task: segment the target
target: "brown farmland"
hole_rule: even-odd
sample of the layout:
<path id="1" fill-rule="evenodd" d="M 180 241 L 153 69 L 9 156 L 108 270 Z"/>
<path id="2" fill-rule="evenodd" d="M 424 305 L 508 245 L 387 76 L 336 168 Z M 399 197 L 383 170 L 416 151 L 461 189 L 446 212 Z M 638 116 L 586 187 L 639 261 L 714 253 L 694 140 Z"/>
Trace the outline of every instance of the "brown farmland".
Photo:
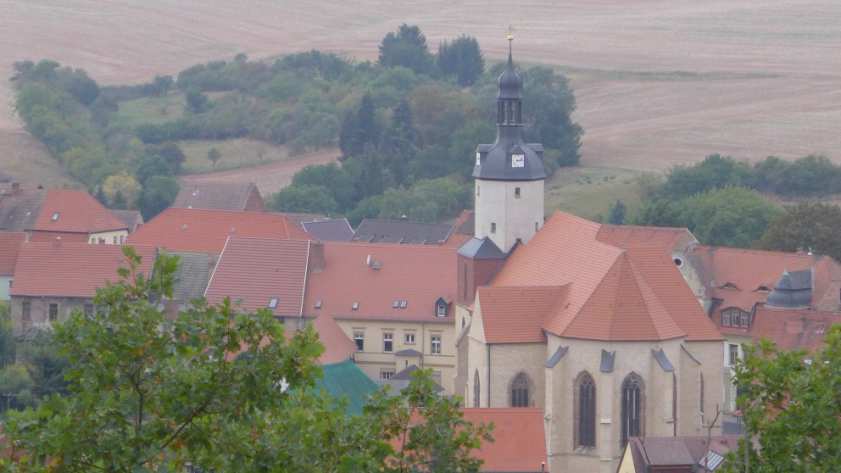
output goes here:
<path id="1" fill-rule="evenodd" d="M 834 0 L 654 0 L 398 1 L 314 1 L 144 0 L 35 2 L 28 0 L 0 0 L 0 76 L 8 77 L 13 60 L 48 57 L 86 70 L 102 83 L 139 82 L 161 73 L 173 73 L 192 64 L 245 52 L 256 58 L 315 48 L 340 52 L 362 59 L 374 59 L 379 39 L 403 21 L 420 25 L 434 50 L 440 40 L 465 33 L 478 37 L 488 57 L 499 60 L 505 52 L 504 31 L 511 22 L 516 30 L 515 52 L 519 61 L 557 65 L 571 77 L 578 101 L 577 119 L 585 129 L 583 160 L 588 165 L 658 170 L 718 151 L 753 160 L 772 154 L 789 157 L 821 152 L 841 162 L 841 2 Z M 11 109 L 12 94 L 7 82 L 1 83 L 0 168 L 31 179 L 61 180 L 60 167 L 44 165 L 44 149 L 30 140 L 8 138 L 21 131 Z M 36 165 L 22 171 L 30 159 Z"/>

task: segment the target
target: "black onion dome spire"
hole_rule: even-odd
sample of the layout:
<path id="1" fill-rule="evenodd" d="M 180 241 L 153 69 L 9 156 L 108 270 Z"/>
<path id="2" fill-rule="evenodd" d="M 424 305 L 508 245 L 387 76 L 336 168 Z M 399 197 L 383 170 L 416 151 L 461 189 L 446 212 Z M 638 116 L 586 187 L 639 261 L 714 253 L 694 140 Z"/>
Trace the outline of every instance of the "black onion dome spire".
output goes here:
<path id="1" fill-rule="evenodd" d="M 514 66 L 512 55 L 512 46 L 513 36 L 508 33 L 509 51 L 507 66 L 498 79 L 497 110 L 497 136 L 494 144 L 478 144 L 473 176 L 480 179 L 523 181 L 545 179 L 546 174 L 543 164 L 543 145 L 536 143 L 525 143 L 523 137 L 522 98 L 523 80 Z"/>

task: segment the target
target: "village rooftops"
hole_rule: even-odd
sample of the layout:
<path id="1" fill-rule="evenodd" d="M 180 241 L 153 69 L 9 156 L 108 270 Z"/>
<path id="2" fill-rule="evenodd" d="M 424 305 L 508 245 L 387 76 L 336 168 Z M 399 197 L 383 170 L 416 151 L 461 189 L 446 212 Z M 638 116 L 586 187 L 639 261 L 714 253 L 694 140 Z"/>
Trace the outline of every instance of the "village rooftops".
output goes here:
<path id="1" fill-rule="evenodd" d="M 53 189 L 48 191 L 39 211 L 37 219 L 29 230 L 36 232 L 60 233 L 69 234 L 74 233 L 87 235 L 97 233 L 124 230 L 128 231 L 128 225 L 117 217 L 94 198 L 84 191 L 65 189 Z"/>
<path id="2" fill-rule="evenodd" d="M 440 245 L 445 243 L 453 230 L 453 224 L 436 224 L 416 222 L 405 220 L 363 219 L 357 228 L 353 240 L 362 242 L 375 243 L 434 244 Z"/>
<path id="3" fill-rule="evenodd" d="M 182 208 L 216 210 L 247 211 L 261 211 L 264 207 L 264 202 L 257 187 L 254 183 L 236 182 L 201 182 L 197 183 L 187 183 L 182 186 L 171 207 Z"/>

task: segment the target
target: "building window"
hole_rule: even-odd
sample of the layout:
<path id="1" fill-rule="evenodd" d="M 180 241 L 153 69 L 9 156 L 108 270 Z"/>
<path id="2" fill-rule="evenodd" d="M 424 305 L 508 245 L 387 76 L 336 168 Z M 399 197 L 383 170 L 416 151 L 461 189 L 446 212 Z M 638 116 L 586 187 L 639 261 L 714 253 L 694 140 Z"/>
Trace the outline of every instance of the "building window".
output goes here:
<path id="1" fill-rule="evenodd" d="M 364 332 L 362 331 L 354 331 L 353 334 L 354 339 L 358 351 L 364 351 Z"/>
<path id="2" fill-rule="evenodd" d="M 725 327 L 750 328 L 750 313 L 737 308 L 729 308 L 721 311 L 721 325 Z"/>
<path id="3" fill-rule="evenodd" d="M 595 432 L 596 418 L 595 414 L 596 406 L 596 397 L 595 384 L 592 377 L 588 373 L 584 372 L 578 376 L 574 393 L 576 400 L 574 406 L 576 410 L 575 417 L 577 424 L 575 434 L 576 447 L 595 447 Z"/>
<path id="4" fill-rule="evenodd" d="M 480 187 L 477 183 L 476 190 L 476 197 L 479 197 L 480 195 Z"/>
<path id="5" fill-rule="evenodd" d="M 435 335 L 431 335 L 431 353 L 434 354 L 440 354 L 441 352 L 441 336 L 442 335 L 439 334 Z"/>
<path id="6" fill-rule="evenodd" d="M 739 348 L 737 344 L 728 344 L 728 355 L 729 365 L 734 366 L 738 363 L 739 357 Z"/>
<path id="7" fill-rule="evenodd" d="M 699 411 L 703 414 L 705 410 L 704 408 L 705 396 L 705 388 L 704 377 L 702 371 L 699 374 Z"/>
<path id="8" fill-rule="evenodd" d="M 408 345 L 414 345 L 415 343 L 415 333 L 411 332 L 409 332 L 404 334 L 404 343 Z"/>
<path id="9" fill-rule="evenodd" d="M 644 393 L 642 379 L 634 373 L 630 373 L 625 379 L 622 384 L 621 413 L 622 418 L 621 431 L 621 443 L 623 447 L 627 444 L 629 437 L 635 437 L 642 436 L 643 430 L 643 422 L 642 418 L 644 402 L 643 397 Z"/>
<path id="10" fill-rule="evenodd" d="M 113 244 L 117 244 L 118 242 L 118 238 L 117 236 L 113 236 L 112 239 Z"/>
<path id="11" fill-rule="evenodd" d="M 25 322 L 30 322 L 31 320 L 31 302 L 29 301 L 23 301 L 22 304 L 22 320 Z"/>
<path id="12" fill-rule="evenodd" d="M 480 378 L 477 369 L 474 373 L 473 399 L 473 408 L 480 408 L 480 395 L 481 391 L 480 384 Z"/>
<path id="13" fill-rule="evenodd" d="M 105 238 L 100 237 L 99 239 L 98 237 L 98 243 L 101 244 L 105 244 L 106 242 Z"/>
<path id="14" fill-rule="evenodd" d="M 49 322 L 53 322 L 57 321 L 58 317 L 58 304 L 56 303 L 52 303 L 50 304 L 49 305 L 48 312 Z"/>
<path id="15" fill-rule="evenodd" d="M 515 199 L 519 199 L 521 196 L 521 191 L 520 187 L 516 187 L 514 193 Z"/>
<path id="16" fill-rule="evenodd" d="M 88 317 L 91 317 L 94 313 L 94 308 L 93 304 L 85 304 L 84 307 L 84 315 Z"/>
<path id="17" fill-rule="evenodd" d="M 395 370 L 391 368 L 384 368 L 380 370 L 380 379 L 384 381 L 391 379 L 394 375 L 395 374 Z"/>
<path id="18" fill-rule="evenodd" d="M 514 379 L 511 385 L 511 407 L 529 407 L 530 403 L 529 392 L 529 382 L 527 376 L 521 372 Z"/>
<path id="19" fill-rule="evenodd" d="M 393 333 L 388 332 L 384 332 L 383 335 L 383 351 L 386 352 L 392 352 L 393 350 Z"/>
<path id="20" fill-rule="evenodd" d="M 493 234 L 497 233 L 496 232 L 496 223 L 494 222 L 492 222 L 491 225 L 490 233 Z"/>
<path id="21" fill-rule="evenodd" d="M 436 315 L 439 317 L 443 317 L 447 316 L 447 306 L 446 302 L 442 301 L 438 301 L 440 302 L 436 305 Z"/>

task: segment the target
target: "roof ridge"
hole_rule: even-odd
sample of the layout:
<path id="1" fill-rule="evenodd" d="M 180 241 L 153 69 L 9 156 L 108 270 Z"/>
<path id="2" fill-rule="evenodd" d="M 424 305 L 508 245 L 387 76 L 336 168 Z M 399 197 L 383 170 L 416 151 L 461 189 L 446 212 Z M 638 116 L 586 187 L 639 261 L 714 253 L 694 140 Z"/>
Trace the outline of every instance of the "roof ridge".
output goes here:
<path id="1" fill-rule="evenodd" d="M 669 337 L 665 336 L 661 326 L 656 323 L 651 316 L 652 314 L 649 310 L 648 314 L 650 319 L 652 319 L 652 324 L 660 339 L 668 339 L 688 336 L 680 327 L 666 308 L 655 292 L 644 278 L 642 274 L 633 262 L 631 258 L 626 256 L 626 258 L 631 270 L 636 285 L 639 290 L 648 292 L 654 303 L 656 303 L 667 319 L 681 335 L 674 337 Z M 650 301 L 642 294 L 643 298 L 643 302 L 647 308 Z"/>

